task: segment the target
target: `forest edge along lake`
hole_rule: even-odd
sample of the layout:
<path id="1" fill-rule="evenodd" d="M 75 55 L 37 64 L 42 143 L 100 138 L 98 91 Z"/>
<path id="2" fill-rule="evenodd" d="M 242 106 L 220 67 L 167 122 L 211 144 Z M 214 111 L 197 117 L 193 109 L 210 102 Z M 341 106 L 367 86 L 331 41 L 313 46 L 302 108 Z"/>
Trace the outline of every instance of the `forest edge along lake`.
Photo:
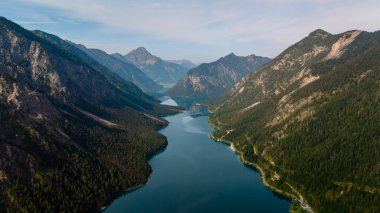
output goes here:
<path id="1" fill-rule="evenodd" d="M 209 125 L 207 113 L 186 111 L 182 113 L 166 117 L 170 124 L 159 132 L 168 138 L 168 145 L 164 151 L 157 154 L 149 161 L 153 171 L 146 184 L 130 190 L 112 202 L 103 212 L 109 213 L 120 212 L 247 212 L 288 212 L 291 204 L 289 200 L 282 197 L 273 192 L 263 184 L 259 172 L 254 168 L 241 162 L 238 154 L 233 151 L 230 146 L 223 143 L 217 143 L 210 138 L 210 134 L 216 130 Z M 165 99 L 161 104 L 176 105 L 175 101 L 171 99 Z"/>

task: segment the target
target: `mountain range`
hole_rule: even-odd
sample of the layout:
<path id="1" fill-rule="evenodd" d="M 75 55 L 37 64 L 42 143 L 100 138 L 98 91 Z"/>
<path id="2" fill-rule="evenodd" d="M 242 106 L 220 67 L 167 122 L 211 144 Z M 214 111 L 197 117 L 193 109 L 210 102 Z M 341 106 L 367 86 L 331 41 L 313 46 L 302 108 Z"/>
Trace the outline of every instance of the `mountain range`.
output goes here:
<path id="1" fill-rule="evenodd" d="M 310 212 L 377 212 L 380 208 L 380 124 L 380 32 L 368 32 L 355 30 L 335 35 L 322 30 L 316 30 L 300 41 L 291 46 L 270 62 L 237 83 L 225 98 L 213 105 L 210 121 L 218 130 L 211 137 L 232 144 L 241 154 L 242 160 L 261 169 L 266 183 L 273 189 L 295 200 L 292 210 L 297 212 L 302 207 Z"/>
<path id="2" fill-rule="evenodd" d="M 10 21 L 0 17 L 0 151 L 0 212 L 93 212 L 108 204 L 113 198 L 127 188 L 145 183 L 151 171 L 147 159 L 155 152 L 165 147 L 167 143 L 165 137 L 155 131 L 169 123 L 159 117 L 179 112 L 178 108 L 160 105 L 159 101 L 146 94 L 134 84 L 122 78 L 71 44 L 56 37 L 39 31 L 29 31 Z"/>
<path id="3" fill-rule="evenodd" d="M 176 63 L 169 62 L 162 59 L 158 57 L 153 55 L 149 52 L 143 47 L 140 47 L 130 52 L 124 56 L 120 54 L 113 54 L 113 56 L 119 59 L 124 60 L 128 62 L 133 64 L 139 68 L 149 77 L 157 83 L 165 87 L 170 87 L 174 85 L 188 70 L 188 69 Z"/>
<path id="4" fill-rule="evenodd" d="M 269 61 L 269 58 L 252 55 L 244 57 L 236 55 L 232 53 L 224 57 L 223 57 L 216 61 L 211 63 L 204 63 L 188 71 L 188 72 L 177 84 L 167 91 L 167 94 L 176 99 L 196 101 L 201 102 L 214 100 L 221 97 L 232 88 L 233 85 L 246 75 L 254 71 Z"/>
<path id="5" fill-rule="evenodd" d="M 244 163 L 258 168 L 266 185 L 274 191 L 292 200 L 291 212 L 379 212 L 380 203 L 380 31 L 370 32 L 354 30 L 334 35 L 319 28 L 286 49 L 274 59 L 252 55 L 241 57 L 232 53 L 214 62 L 197 65 L 185 60 L 164 61 L 141 47 L 125 55 L 107 53 L 101 50 L 88 48 L 38 30 L 30 31 L 0 16 L 0 212 L 97 212 L 125 190 L 146 183 L 151 172 L 148 159 L 167 146 L 167 139 L 156 131 L 168 125 L 168 121 L 160 117 L 182 112 L 182 108 L 162 105 L 152 95 L 174 85 L 166 93 L 175 99 L 207 104 L 211 113 L 208 121 L 217 130 L 210 136 L 217 141 L 228 143 L 237 152 Z"/>
<path id="6" fill-rule="evenodd" d="M 177 64 L 189 70 L 197 66 L 198 65 L 188 60 L 168 60 L 169 62 Z"/>
<path id="7" fill-rule="evenodd" d="M 101 64 L 105 66 L 110 70 L 114 72 L 124 79 L 132 82 L 140 88 L 145 92 L 150 93 L 162 91 L 163 87 L 155 82 L 145 74 L 145 73 L 135 66 L 123 60 L 118 59 L 108 54 L 104 51 L 97 49 L 91 49 L 87 48 L 82 45 L 77 45 L 77 47 L 87 54 L 92 57 Z"/>
<path id="8" fill-rule="evenodd" d="M 163 88 L 148 77 L 139 69 L 135 66 L 122 60 L 118 60 L 105 52 L 101 50 L 95 49 L 89 49 L 82 45 L 76 44 L 72 42 L 64 40 L 56 36 L 36 29 L 33 33 L 42 38 L 56 45 L 65 50 L 75 54 L 83 60 L 94 65 L 100 64 L 118 75 L 125 80 L 132 82 L 145 92 L 150 93 L 159 91 Z"/>

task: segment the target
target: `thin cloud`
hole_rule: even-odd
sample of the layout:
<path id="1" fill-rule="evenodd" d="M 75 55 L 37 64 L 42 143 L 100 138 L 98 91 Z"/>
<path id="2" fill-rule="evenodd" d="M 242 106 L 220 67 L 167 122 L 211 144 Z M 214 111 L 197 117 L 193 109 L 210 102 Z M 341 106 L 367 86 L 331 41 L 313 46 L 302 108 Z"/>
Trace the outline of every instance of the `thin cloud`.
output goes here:
<path id="1" fill-rule="evenodd" d="M 209 48 L 223 47 L 227 48 L 240 47 L 245 43 L 247 47 L 240 53 L 247 54 L 254 49 L 264 55 L 273 56 L 281 52 L 281 50 L 305 36 L 311 31 L 318 28 L 322 28 L 333 33 L 338 33 L 352 29 L 361 29 L 369 31 L 380 29 L 378 22 L 380 15 L 378 11 L 380 7 L 380 1 L 376 0 L 355 1 L 351 0 L 246 0 L 213 0 L 207 1 L 195 0 L 189 1 L 182 0 L 152 1 L 116 0 L 112 1 L 94 0 L 68 0 L 64 1 L 54 0 L 23 0 L 21 1 L 59 10 L 63 15 L 79 21 L 91 21 L 101 24 L 107 29 L 113 30 L 119 33 L 135 33 L 147 38 L 165 41 L 173 41 L 178 43 L 203 45 Z M 268 50 L 257 43 L 268 44 Z"/>
<path id="2" fill-rule="evenodd" d="M 39 21 L 35 21 L 19 20 L 15 20 L 13 21 L 21 25 L 37 25 L 52 24 L 56 24 L 57 22 L 49 20 L 50 21 L 45 21 L 43 20 Z"/>

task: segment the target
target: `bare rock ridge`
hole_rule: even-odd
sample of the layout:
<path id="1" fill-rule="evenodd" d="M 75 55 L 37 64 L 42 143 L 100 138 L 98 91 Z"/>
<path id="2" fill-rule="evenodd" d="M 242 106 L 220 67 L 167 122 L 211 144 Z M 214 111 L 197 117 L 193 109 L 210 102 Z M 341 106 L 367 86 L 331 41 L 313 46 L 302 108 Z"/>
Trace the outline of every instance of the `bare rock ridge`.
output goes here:
<path id="1" fill-rule="evenodd" d="M 124 57 L 131 62 L 138 65 L 151 64 L 153 64 L 157 62 L 158 58 L 154 57 L 150 52 L 143 47 L 138 47 L 137 49 L 133 50 Z"/>
<path id="2" fill-rule="evenodd" d="M 231 89 L 233 85 L 246 75 L 253 72 L 258 68 L 271 60 L 269 58 L 252 55 L 244 57 L 237 56 L 232 53 L 214 62 L 202 64 L 192 69 L 172 88 L 166 93 L 175 98 L 192 100 L 195 101 L 209 101 L 214 100 L 222 96 Z"/>
<path id="3" fill-rule="evenodd" d="M 139 68 L 149 77 L 157 83 L 165 87 L 170 87 L 174 85 L 188 70 L 188 69 L 176 63 L 169 62 L 162 59 L 158 57 L 153 55 L 149 52 L 143 47 L 140 47 L 136 49 L 123 56 L 116 54 L 113 56 L 133 64 Z"/>
<path id="4" fill-rule="evenodd" d="M 108 69 L 118 75 L 125 80 L 132 82 L 145 92 L 152 93 L 160 90 L 163 88 L 157 84 L 143 73 L 142 71 L 135 66 L 123 60 L 117 59 L 114 57 L 101 50 L 95 49 L 90 49 L 82 45 L 76 44 L 72 42 L 63 40 L 56 36 L 39 30 L 34 30 L 34 34 L 57 45 L 66 50 L 77 54 L 83 60 L 91 62 L 93 64 L 99 64 L 106 67 Z"/>

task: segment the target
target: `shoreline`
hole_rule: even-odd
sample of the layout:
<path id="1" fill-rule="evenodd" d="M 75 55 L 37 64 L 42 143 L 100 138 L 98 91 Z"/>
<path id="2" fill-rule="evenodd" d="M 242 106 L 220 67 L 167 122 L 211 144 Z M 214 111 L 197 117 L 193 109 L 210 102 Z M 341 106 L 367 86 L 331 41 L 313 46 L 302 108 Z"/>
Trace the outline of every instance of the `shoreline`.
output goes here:
<path id="1" fill-rule="evenodd" d="M 148 177 L 147 176 L 146 182 L 138 184 L 134 186 L 129 187 L 121 191 L 115 196 L 111 199 L 109 203 L 107 203 L 99 209 L 96 211 L 99 213 L 103 213 L 114 201 L 123 196 L 126 194 L 145 186 L 148 182 L 150 178 L 153 171 L 153 170 L 149 162 L 151 159 L 165 151 L 169 144 L 168 143 L 166 136 L 165 135 L 166 141 L 166 142 L 162 147 L 158 149 L 153 153 L 147 153 L 147 159 L 146 159 L 148 164 L 151 169 L 151 170 Z M 159 132 L 163 129 L 167 127 L 170 123 L 167 123 L 169 124 L 161 127 L 154 131 L 158 132 L 157 133 L 163 135 Z M 160 118 L 164 118 L 186 112 L 188 110 L 184 110 L 177 113 L 170 115 L 165 116 Z"/>
<path id="2" fill-rule="evenodd" d="M 124 195 L 140 188 L 146 185 L 146 183 L 141 183 L 143 184 L 139 184 L 135 186 L 130 187 L 121 192 L 113 199 L 112 200 L 109 204 L 101 207 L 97 212 L 100 213 L 104 212 L 113 202 Z"/>
<path id="3" fill-rule="evenodd" d="M 265 171 L 259 164 L 251 162 L 245 159 L 243 153 L 237 149 L 232 141 L 224 140 L 226 139 L 216 138 L 213 134 L 213 133 L 209 135 L 209 137 L 216 142 L 223 143 L 229 146 L 230 146 L 231 150 L 238 154 L 241 162 L 246 165 L 251 166 L 258 170 L 263 184 L 272 191 L 278 194 L 291 201 L 292 205 L 294 204 L 294 201 L 297 201 L 299 205 L 298 206 L 303 210 L 309 213 L 313 213 L 314 211 L 304 198 L 301 193 L 294 189 L 295 188 L 288 183 L 286 183 L 293 191 L 297 196 L 293 195 L 288 192 L 278 188 L 268 183 L 267 178 L 267 174 Z M 208 122 L 212 128 L 213 128 L 217 131 L 219 131 L 217 127 L 208 119 Z"/>
<path id="4" fill-rule="evenodd" d="M 291 186 L 289 186 L 298 196 L 293 195 L 283 190 L 279 189 L 267 182 L 267 174 L 263 168 L 259 164 L 253 163 L 245 159 L 242 152 L 235 147 L 233 142 L 224 139 L 216 138 L 211 133 L 209 136 L 213 141 L 223 143 L 230 146 L 231 150 L 237 154 L 239 154 L 239 160 L 244 164 L 258 170 L 261 179 L 263 184 L 269 189 L 273 192 L 276 193 L 283 198 L 289 200 L 293 205 L 295 200 L 299 203 L 299 207 L 307 212 L 313 212 L 311 208 L 303 198 L 303 196 Z M 145 186 L 148 182 L 150 177 L 153 170 L 152 169 L 146 181 L 146 182 L 138 184 L 138 185 L 127 188 L 118 194 L 106 205 L 101 207 L 97 212 L 101 213 L 105 211 L 114 201 L 126 194 Z M 162 153 L 167 148 L 168 144 L 167 142 L 163 147 L 159 149 L 155 152 L 147 157 L 147 162 L 150 167 L 149 161 L 156 156 Z M 208 118 L 208 122 L 211 127 L 217 130 L 217 128 Z M 168 126 L 164 126 L 156 130 L 160 135 L 159 131 L 163 129 Z M 184 110 L 184 111 L 176 113 L 177 114 L 183 113 L 188 110 Z M 169 115 L 162 118 L 170 116 L 174 115 Z"/>

